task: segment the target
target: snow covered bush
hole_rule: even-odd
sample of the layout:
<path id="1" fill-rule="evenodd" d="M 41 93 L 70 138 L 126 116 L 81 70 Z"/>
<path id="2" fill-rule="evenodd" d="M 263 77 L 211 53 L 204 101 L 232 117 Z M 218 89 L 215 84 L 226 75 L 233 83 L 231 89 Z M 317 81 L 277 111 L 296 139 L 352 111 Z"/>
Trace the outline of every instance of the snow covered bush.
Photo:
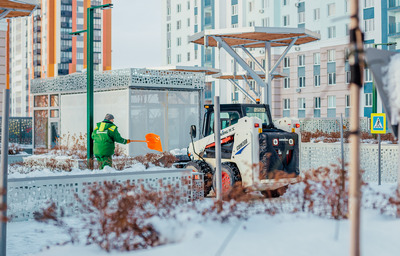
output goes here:
<path id="1" fill-rule="evenodd" d="M 80 215 L 84 223 L 84 230 L 87 232 L 86 239 L 87 244 L 96 244 L 106 251 L 116 250 L 121 251 L 128 251 L 147 248 L 159 245 L 163 243 L 159 233 L 153 225 L 150 220 L 156 218 L 165 220 L 177 218 L 175 209 L 183 203 L 182 192 L 176 188 L 170 185 L 162 186 L 161 192 L 154 189 L 132 184 L 129 181 L 125 183 L 118 183 L 106 181 L 102 183 L 95 183 L 87 188 L 88 197 L 86 200 L 76 197 L 82 206 Z M 58 208 L 54 203 L 41 212 L 35 212 L 35 220 L 43 222 L 52 222 L 57 226 L 64 228 L 71 237 L 70 242 L 73 242 L 77 240 L 76 230 L 65 224 L 61 218 L 63 210 Z"/>

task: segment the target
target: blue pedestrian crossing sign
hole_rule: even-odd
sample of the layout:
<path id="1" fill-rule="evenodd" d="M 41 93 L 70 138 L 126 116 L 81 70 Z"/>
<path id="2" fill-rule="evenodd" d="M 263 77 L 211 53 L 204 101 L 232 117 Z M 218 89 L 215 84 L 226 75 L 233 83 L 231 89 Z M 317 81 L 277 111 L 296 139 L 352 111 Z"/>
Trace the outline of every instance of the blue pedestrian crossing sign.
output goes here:
<path id="1" fill-rule="evenodd" d="M 385 134 L 386 132 L 386 114 L 384 113 L 372 113 L 371 116 L 371 133 L 374 134 Z"/>

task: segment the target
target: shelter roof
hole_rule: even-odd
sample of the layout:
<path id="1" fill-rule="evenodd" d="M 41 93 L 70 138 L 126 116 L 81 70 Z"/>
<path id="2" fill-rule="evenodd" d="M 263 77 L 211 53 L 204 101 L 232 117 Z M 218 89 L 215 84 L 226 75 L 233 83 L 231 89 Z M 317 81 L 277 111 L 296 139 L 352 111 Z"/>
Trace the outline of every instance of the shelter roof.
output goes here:
<path id="1" fill-rule="evenodd" d="M 207 45 L 213 47 L 217 47 L 217 43 L 213 36 L 223 38 L 226 43 L 232 47 L 239 46 L 243 46 L 249 48 L 265 48 L 265 43 L 270 42 L 272 47 L 288 46 L 294 38 L 298 38 L 294 45 L 299 45 L 319 40 L 321 35 L 303 28 L 272 27 L 247 27 L 245 28 L 236 28 L 220 29 L 206 30 L 195 34 L 189 37 L 189 41 L 203 45 L 205 44 L 205 36 L 208 42 Z"/>
<path id="2" fill-rule="evenodd" d="M 225 79 L 242 80 L 245 78 L 249 80 L 253 80 L 253 79 L 249 73 L 241 72 L 243 73 L 236 73 L 236 75 L 235 75 L 232 73 L 224 73 L 213 75 L 213 78 L 220 79 Z M 287 77 L 287 75 L 283 73 L 273 73 L 272 76 L 274 78 L 282 78 Z M 257 75 L 262 79 L 265 79 L 265 73 L 260 71 L 256 71 Z"/>
<path id="3" fill-rule="evenodd" d="M 34 9 L 39 5 L 39 1 L 37 0 L 1 0 L 0 3 L 0 19 L 7 18 L 13 18 L 20 17 L 29 16 Z"/>
<path id="4" fill-rule="evenodd" d="M 153 69 L 160 70 L 181 71 L 182 72 L 197 72 L 204 73 L 207 75 L 212 75 L 220 73 L 220 70 L 218 69 L 202 67 L 190 66 L 165 66 L 161 67 L 158 67 Z"/>

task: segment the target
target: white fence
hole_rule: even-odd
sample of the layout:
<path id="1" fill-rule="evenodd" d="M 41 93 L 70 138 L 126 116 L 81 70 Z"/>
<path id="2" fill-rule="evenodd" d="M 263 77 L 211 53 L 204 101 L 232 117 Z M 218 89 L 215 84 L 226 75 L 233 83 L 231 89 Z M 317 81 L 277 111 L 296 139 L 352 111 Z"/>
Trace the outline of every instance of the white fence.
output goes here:
<path id="1" fill-rule="evenodd" d="M 341 154 L 341 148 L 340 143 L 302 143 L 301 150 L 301 170 L 303 171 L 317 168 L 323 166 L 328 166 L 331 164 L 340 164 Z M 399 158 L 398 145 L 388 144 L 383 144 L 381 147 L 381 168 L 382 182 L 392 183 L 397 181 L 397 177 Z M 361 151 L 360 158 L 361 168 L 364 172 L 363 177 L 364 181 L 369 182 L 378 182 L 378 144 L 361 144 Z M 345 163 L 349 163 L 349 144 L 345 144 L 344 149 L 344 155 Z"/>
<path id="2" fill-rule="evenodd" d="M 202 174 L 192 172 L 186 169 L 164 169 L 166 170 L 139 172 L 118 172 L 102 174 L 78 175 L 56 176 L 8 179 L 8 215 L 14 221 L 26 220 L 33 218 L 33 213 L 49 206 L 50 201 L 56 203 L 56 205 L 65 209 L 65 214 L 70 215 L 79 210 L 79 204 L 75 198 L 75 194 L 84 200 L 89 193 L 84 191 L 87 186 L 96 182 L 113 181 L 121 183 L 129 180 L 131 184 L 142 184 L 161 191 L 160 180 L 164 186 L 169 185 L 177 187 L 178 191 L 185 197 L 184 200 L 190 201 L 204 197 L 204 184 Z"/>

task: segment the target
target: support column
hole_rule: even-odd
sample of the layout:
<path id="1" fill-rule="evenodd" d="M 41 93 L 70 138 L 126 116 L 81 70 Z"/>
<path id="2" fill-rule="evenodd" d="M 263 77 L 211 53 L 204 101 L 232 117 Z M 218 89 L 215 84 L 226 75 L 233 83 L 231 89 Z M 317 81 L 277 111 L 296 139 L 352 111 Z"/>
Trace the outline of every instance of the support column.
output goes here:
<path id="1" fill-rule="evenodd" d="M 263 98 L 263 103 L 266 104 L 270 105 L 270 109 L 272 109 L 271 104 L 271 98 L 272 100 L 271 93 L 271 77 L 270 73 L 271 67 L 271 44 L 270 42 L 266 42 L 265 45 L 265 64 L 266 62 L 265 69 L 265 86 Z"/>

